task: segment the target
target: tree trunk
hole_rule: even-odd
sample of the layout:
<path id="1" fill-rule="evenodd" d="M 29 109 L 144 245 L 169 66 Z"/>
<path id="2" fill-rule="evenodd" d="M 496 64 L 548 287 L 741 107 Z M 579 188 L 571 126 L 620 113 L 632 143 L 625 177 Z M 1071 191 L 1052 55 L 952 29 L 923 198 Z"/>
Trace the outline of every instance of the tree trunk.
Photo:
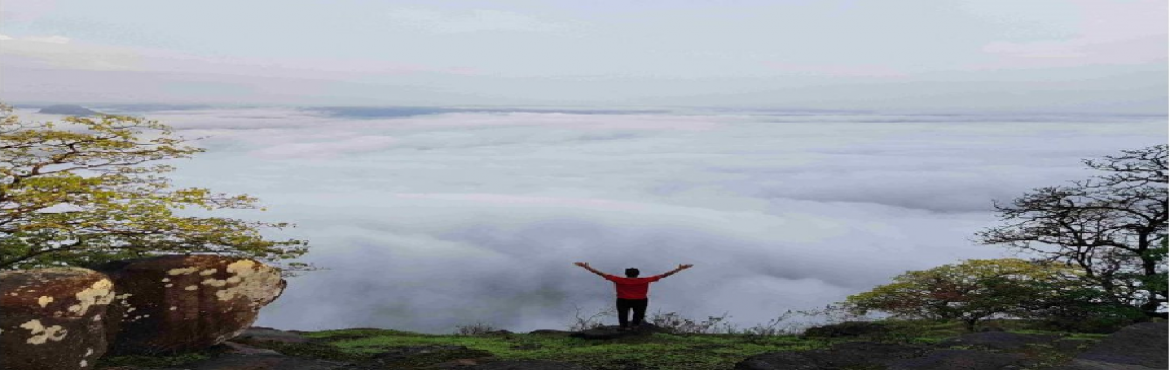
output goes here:
<path id="1" fill-rule="evenodd" d="M 976 325 L 979 319 L 980 318 L 967 318 L 963 319 L 964 324 L 965 323 L 967 331 L 970 332 L 975 332 Z"/>

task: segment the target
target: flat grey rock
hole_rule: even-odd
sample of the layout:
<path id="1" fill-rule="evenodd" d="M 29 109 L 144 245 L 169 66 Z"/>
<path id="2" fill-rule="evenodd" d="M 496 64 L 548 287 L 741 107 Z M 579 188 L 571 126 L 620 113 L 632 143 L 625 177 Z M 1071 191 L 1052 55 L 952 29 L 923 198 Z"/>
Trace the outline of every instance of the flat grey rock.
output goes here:
<path id="1" fill-rule="evenodd" d="M 236 341 L 247 342 L 271 342 L 294 343 L 305 343 L 311 340 L 296 333 L 269 328 L 261 327 L 249 327 L 245 331 L 235 338 Z"/>
<path id="2" fill-rule="evenodd" d="M 884 325 L 875 322 L 855 321 L 848 321 L 841 323 L 811 327 L 803 332 L 804 337 L 817 338 L 861 337 L 870 336 L 880 336 L 888 333 L 889 329 Z"/>
<path id="3" fill-rule="evenodd" d="M 1118 365 L 1137 365 L 1154 369 L 1169 369 L 1167 352 L 1168 344 L 1167 323 L 1149 323 L 1136 324 L 1123 328 L 1102 340 L 1088 350 L 1077 357 L 1076 359 Z"/>
<path id="4" fill-rule="evenodd" d="M 735 370 L 823 370 L 836 369 L 844 367 L 887 366 L 903 360 L 921 357 L 928 353 L 929 349 L 923 347 L 884 343 L 864 342 L 845 342 L 826 350 L 792 351 L 781 351 L 762 354 L 750 357 L 736 364 Z"/>
<path id="5" fill-rule="evenodd" d="M 447 345 L 426 345 L 424 346 L 408 346 L 391 348 L 381 353 L 374 355 L 373 359 L 378 361 L 387 362 L 399 361 L 422 355 L 451 352 L 467 351 L 469 349 L 465 346 Z"/>
<path id="6" fill-rule="evenodd" d="M 259 355 L 228 354 L 182 367 L 191 370 L 328 370 L 353 369 L 353 365 L 349 363 L 301 358 L 276 355 Z"/>
<path id="7" fill-rule="evenodd" d="M 564 362 L 540 360 L 511 360 L 507 361 L 500 361 L 487 363 L 460 368 L 468 370 L 591 370 L 590 368 L 576 364 Z"/>
<path id="8" fill-rule="evenodd" d="M 886 368 L 890 370 L 1016 370 L 1026 366 L 1030 363 L 1023 354 L 988 352 L 984 351 L 944 349 L 932 352 L 922 357 L 895 361 Z"/>
<path id="9" fill-rule="evenodd" d="M 620 330 L 618 326 L 606 326 L 572 333 L 568 336 L 578 338 L 594 340 L 601 340 L 614 339 L 631 336 L 642 335 L 646 335 L 658 332 L 665 332 L 665 330 L 652 324 L 645 323 L 634 329 L 625 331 Z"/>
<path id="10" fill-rule="evenodd" d="M 990 331 L 990 332 L 969 333 L 956 338 L 951 338 L 938 344 L 942 347 L 949 347 L 968 346 L 992 349 L 997 350 L 1015 350 L 1022 349 L 1029 345 L 1038 344 L 1050 344 L 1058 340 L 1059 336 L 1049 335 L 1040 335 L 1018 334 L 1007 332 Z"/>
<path id="11" fill-rule="evenodd" d="M 1139 365 L 1128 365 L 1077 359 L 1067 364 L 1049 369 L 1052 370 L 1150 370 L 1151 368 Z"/>
<path id="12" fill-rule="evenodd" d="M 561 330 L 545 329 L 540 329 L 529 332 L 529 334 L 545 335 L 549 335 L 568 336 L 574 332 Z"/>

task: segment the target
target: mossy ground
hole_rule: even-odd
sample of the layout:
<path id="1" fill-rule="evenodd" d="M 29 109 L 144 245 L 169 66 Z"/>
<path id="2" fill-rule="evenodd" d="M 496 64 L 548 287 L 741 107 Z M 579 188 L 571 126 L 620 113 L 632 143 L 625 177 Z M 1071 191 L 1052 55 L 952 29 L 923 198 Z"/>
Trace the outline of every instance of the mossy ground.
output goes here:
<path id="1" fill-rule="evenodd" d="M 883 321 L 884 330 L 879 333 L 853 338 L 817 338 L 794 335 L 760 336 L 733 334 L 676 334 L 657 333 L 610 340 L 586 340 L 559 334 L 432 335 L 393 330 L 365 329 L 333 330 L 303 333 L 314 342 L 297 344 L 271 343 L 256 346 L 274 349 L 286 355 L 363 363 L 374 355 L 395 347 L 438 345 L 468 347 L 466 352 L 440 352 L 412 357 L 408 360 L 387 364 L 387 369 L 430 369 L 436 364 L 457 359 L 490 357 L 502 360 L 540 359 L 578 363 L 596 370 L 661 369 L 726 370 L 748 357 L 766 352 L 825 348 L 835 343 L 851 340 L 863 340 L 902 343 L 931 344 L 966 333 L 960 323 L 921 321 Z M 120 357 L 102 358 L 98 368 L 132 364 L 139 368 L 162 365 L 171 366 L 207 358 L 191 354 L 169 359 L 154 358 L 151 363 L 136 363 L 139 359 Z M 1003 330 L 1032 334 L 1054 334 L 1069 339 L 1081 340 L 1090 345 L 1104 335 L 1041 331 L 1029 329 L 1026 323 L 1005 321 L 987 323 Z M 1068 359 L 1067 351 L 1038 346 L 1027 349 L 1031 354 L 1053 365 Z"/>
<path id="2" fill-rule="evenodd" d="M 470 336 L 406 334 L 397 331 L 383 334 L 366 332 L 369 336 L 362 338 L 336 340 L 328 343 L 351 353 L 379 353 L 390 347 L 430 345 L 454 345 L 487 352 L 495 358 L 513 360 L 536 359 L 572 362 L 586 365 L 598 370 L 611 369 L 626 369 L 633 366 L 650 369 L 730 369 L 732 364 L 752 355 L 776 350 L 817 348 L 824 344 L 791 336 L 767 337 L 756 338 L 734 335 L 674 335 L 661 333 L 603 341 L 572 338 L 559 335 L 521 334 Z M 352 333 L 342 330 L 313 333 L 309 336 L 329 341 L 332 336 L 352 338 Z"/>

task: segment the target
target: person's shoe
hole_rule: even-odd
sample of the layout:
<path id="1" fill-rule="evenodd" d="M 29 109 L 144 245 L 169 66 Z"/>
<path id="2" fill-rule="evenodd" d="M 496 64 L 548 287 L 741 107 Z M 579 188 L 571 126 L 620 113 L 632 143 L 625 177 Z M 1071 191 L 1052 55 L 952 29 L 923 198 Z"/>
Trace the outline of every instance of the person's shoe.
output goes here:
<path id="1" fill-rule="evenodd" d="M 632 329 L 628 327 L 619 327 L 618 330 L 621 331 L 629 331 Z"/>

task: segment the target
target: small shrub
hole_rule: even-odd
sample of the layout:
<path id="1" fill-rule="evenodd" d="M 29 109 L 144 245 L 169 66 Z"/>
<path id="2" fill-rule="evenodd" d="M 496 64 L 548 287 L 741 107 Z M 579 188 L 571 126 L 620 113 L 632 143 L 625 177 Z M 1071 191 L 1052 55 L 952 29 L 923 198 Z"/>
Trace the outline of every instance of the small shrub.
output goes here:
<path id="1" fill-rule="evenodd" d="M 467 325 L 461 325 L 457 326 L 456 335 L 481 335 L 500 330 L 489 324 L 481 322 L 476 322 L 475 324 Z"/>
<path id="2" fill-rule="evenodd" d="M 819 320 L 824 323 L 835 324 L 850 321 L 871 321 L 874 319 L 871 315 L 863 314 L 850 309 L 852 308 L 839 303 L 837 304 L 829 304 L 821 308 L 792 311 L 785 312 L 788 314 L 796 314 L 814 320 Z"/>
<path id="3" fill-rule="evenodd" d="M 676 312 L 663 313 L 659 311 L 651 315 L 647 321 L 669 332 L 677 334 L 713 334 L 718 331 L 718 326 L 730 316 L 726 313 L 720 316 L 710 316 L 705 320 L 699 321 L 688 318 L 681 315 Z"/>
<path id="4" fill-rule="evenodd" d="M 797 331 L 794 323 L 789 323 L 781 326 L 781 324 L 787 322 L 793 314 L 793 311 L 788 311 L 765 323 L 755 325 L 751 327 L 742 330 L 737 333 L 750 339 L 786 335 L 790 335 Z"/>
<path id="5" fill-rule="evenodd" d="M 575 307 L 575 314 L 574 321 L 570 324 L 569 329 L 571 331 L 583 331 L 598 328 L 604 326 L 602 319 L 609 317 L 616 317 L 616 308 L 602 309 L 589 316 L 583 316 L 581 307 Z"/>
<path id="6" fill-rule="evenodd" d="M 890 331 L 886 326 L 875 322 L 853 321 L 849 321 L 840 323 L 813 327 L 804 331 L 804 336 L 811 338 L 830 338 L 853 337 L 880 337 L 888 335 Z"/>

